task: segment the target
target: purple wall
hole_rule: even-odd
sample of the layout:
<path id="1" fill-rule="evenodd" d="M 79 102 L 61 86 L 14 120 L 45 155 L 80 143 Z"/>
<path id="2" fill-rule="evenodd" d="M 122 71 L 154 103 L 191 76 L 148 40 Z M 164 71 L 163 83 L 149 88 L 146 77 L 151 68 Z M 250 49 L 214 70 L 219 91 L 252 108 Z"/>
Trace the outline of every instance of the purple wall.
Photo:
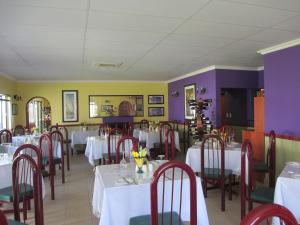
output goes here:
<path id="1" fill-rule="evenodd" d="M 262 71 L 258 71 L 258 88 L 264 88 L 264 70 L 260 70 Z"/>
<path id="2" fill-rule="evenodd" d="M 265 55 L 264 60 L 264 73 L 265 95 L 265 131 L 268 132 L 273 129 L 279 134 L 300 135 L 300 103 L 299 99 L 300 93 L 300 45 L 272 53 Z"/>
<path id="3" fill-rule="evenodd" d="M 197 100 L 200 97 L 204 99 L 208 98 L 212 98 L 214 101 L 216 98 L 216 72 L 217 71 L 213 70 L 207 72 L 190 77 L 182 79 L 182 80 L 175 81 L 168 84 L 168 94 L 169 108 L 168 106 L 169 112 L 169 120 L 175 120 L 184 121 L 184 86 L 194 83 L 196 83 L 196 89 L 201 87 L 205 87 L 207 89 L 205 94 L 201 95 L 198 93 L 196 93 Z M 215 100 L 214 103 L 209 112 L 207 112 L 207 116 L 211 117 L 212 111 L 215 107 Z M 178 91 L 179 92 L 179 96 L 178 97 L 174 97 L 170 94 L 174 91 Z M 210 119 L 213 120 L 213 118 Z"/>
<path id="4" fill-rule="evenodd" d="M 217 127 L 219 127 L 221 123 L 221 106 L 220 102 L 221 98 L 221 89 L 224 88 L 242 88 L 249 89 L 248 92 L 250 94 L 252 89 L 257 89 L 259 84 L 259 71 L 232 70 L 216 69 L 216 74 L 216 110 L 217 114 L 216 117 L 216 121 Z M 249 112 L 248 118 L 249 116 L 250 118 L 250 112 L 253 112 L 253 100 L 252 102 L 250 98 L 248 98 L 247 108 L 247 112 Z"/>

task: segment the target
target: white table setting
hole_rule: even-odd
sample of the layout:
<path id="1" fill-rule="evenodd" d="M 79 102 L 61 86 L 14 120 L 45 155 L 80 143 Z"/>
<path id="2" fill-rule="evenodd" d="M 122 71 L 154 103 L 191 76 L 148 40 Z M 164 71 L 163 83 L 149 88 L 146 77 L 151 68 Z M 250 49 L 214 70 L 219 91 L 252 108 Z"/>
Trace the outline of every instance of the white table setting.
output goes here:
<path id="1" fill-rule="evenodd" d="M 155 130 L 151 130 L 151 131 L 146 129 L 140 130 L 142 129 L 134 129 L 133 136 L 139 139 L 140 142 L 145 142 L 146 144 L 147 149 L 149 149 L 154 148 L 154 144 L 156 143 L 160 143 L 160 132 Z M 175 145 L 176 149 L 180 151 L 180 147 L 179 134 L 176 130 L 174 133 L 175 138 L 174 136 Z M 164 142 L 164 138 L 165 138 L 163 135 L 162 139 Z"/>
<path id="2" fill-rule="evenodd" d="M 225 149 L 224 153 L 225 157 L 225 169 L 231 169 L 234 175 L 240 175 L 241 161 L 241 144 L 236 142 L 232 142 L 230 143 L 225 144 Z M 186 164 L 190 166 L 193 170 L 195 172 L 201 172 L 201 144 L 200 142 L 188 148 L 186 156 Z M 205 154 L 205 158 L 207 158 L 207 150 L 206 149 Z M 210 160 L 214 160 L 212 158 L 212 156 Z"/>
<path id="3" fill-rule="evenodd" d="M 97 136 L 98 134 L 98 130 L 79 130 L 77 131 L 72 131 L 71 136 L 71 147 L 74 148 L 74 145 L 79 144 L 87 144 L 87 138 L 91 136 Z"/>
<path id="4" fill-rule="evenodd" d="M 118 164 L 104 165 L 95 167 L 95 178 L 92 204 L 93 210 L 93 214 L 100 219 L 99 225 L 129 225 L 130 218 L 143 215 L 150 215 L 150 182 L 155 169 L 160 165 L 167 161 L 161 160 L 156 160 L 149 163 L 148 169 L 144 168 L 144 173 L 140 174 L 136 172 L 136 168 L 134 163 L 127 164 L 126 168 Z M 197 182 L 197 209 L 198 225 L 209 225 L 208 217 L 204 198 L 200 178 L 196 176 Z M 189 221 L 190 210 L 189 207 L 189 180 L 186 178 L 183 179 L 183 192 L 186 197 L 183 196 L 181 216 L 183 221 Z M 178 175 L 175 174 L 174 189 L 176 190 L 180 185 L 179 174 L 178 170 Z M 178 211 L 180 200 L 175 198 L 174 201 L 174 211 Z M 166 195 L 165 198 L 165 202 L 168 208 L 171 197 Z M 166 188 L 171 186 L 172 182 L 169 180 L 166 181 Z M 170 174 L 166 173 L 171 178 L 171 170 Z M 179 195 L 173 195 L 176 196 L 179 198 Z"/>
<path id="5" fill-rule="evenodd" d="M 300 209 L 299 205 L 300 195 L 299 189 L 300 191 L 300 162 L 287 162 L 283 170 L 280 175 L 277 179 L 274 196 L 274 203 L 281 205 L 289 209 L 293 214 L 299 223 L 300 223 Z M 279 220 L 278 222 L 274 224 L 279 224 Z"/>
<path id="6" fill-rule="evenodd" d="M 108 153 L 108 136 L 93 136 L 87 138 L 87 145 L 85 151 L 85 155 L 88 159 L 89 163 L 93 166 L 95 166 L 95 160 L 98 160 L 103 158 L 103 154 Z M 110 153 L 115 153 L 116 145 L 119 139 L 121 139 L 121 136 L 115 136 L 117 137 L 112 137 L 111 141 L 111 148 L 112 152 Z M 132 147 L 132 143 L 131 140 L 126 140 L 125 143 L 125 148 L 126 156 L 128 156 L 130 152 Z M 113 142 L 112 140 L 113 138 L 114 140 Z"/>

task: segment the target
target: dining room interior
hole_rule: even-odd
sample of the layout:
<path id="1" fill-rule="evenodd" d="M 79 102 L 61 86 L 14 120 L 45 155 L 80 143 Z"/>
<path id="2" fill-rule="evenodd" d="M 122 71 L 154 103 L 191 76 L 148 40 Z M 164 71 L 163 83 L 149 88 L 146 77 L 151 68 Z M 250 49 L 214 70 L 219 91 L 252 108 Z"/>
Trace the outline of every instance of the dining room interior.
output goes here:
<path id="1" fill-rule="evenodd" d="M 298 98 L 300 94 L 300 0 L 167 0 L 161 1 L 119 0 L 0 0 L 0 225 L 188 225 L 209 225 L 300 224 L 300 192 L 300 106 Z"/>

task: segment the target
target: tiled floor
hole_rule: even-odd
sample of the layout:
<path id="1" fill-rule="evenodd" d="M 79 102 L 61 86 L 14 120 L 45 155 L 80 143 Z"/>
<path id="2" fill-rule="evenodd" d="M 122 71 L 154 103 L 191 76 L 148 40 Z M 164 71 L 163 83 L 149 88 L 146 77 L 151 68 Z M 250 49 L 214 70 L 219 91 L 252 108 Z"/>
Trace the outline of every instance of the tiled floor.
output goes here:
<path id="1" fill-rule="evenodd" d="M 50 200 L 50 194 L 49 183 L 46 178 L 45 181 L 47 195 L 44 200 L 44 215 L 45 225 L 94 225 L 99 224 L 99 220 L 93 216 L 91 202 L 93 190 L 93 167 L 88 162 L 84 155 L 74 155 L 71 160 L 71 170 L 66 173 L 66 184 L 61 184 L 60 170 L 58 173 L 55 180 L 55 195 L 56 199 L 54 201 Z M 219 189 L 208 191 L 208 199 L 207 197 L 206 202 L 209 218 L 210 225 L 238 225 L 240 221 L 240 205 L 239 196 L 233 194 L 233 200 L 231 201 L 226 200 L 226 211 L 221 213 L 220 206 L 220 198 Z M 32 219 L 33 214 L 29 214 L 30 219 L 26 222 L 31 225 L 35 225 Z"/>

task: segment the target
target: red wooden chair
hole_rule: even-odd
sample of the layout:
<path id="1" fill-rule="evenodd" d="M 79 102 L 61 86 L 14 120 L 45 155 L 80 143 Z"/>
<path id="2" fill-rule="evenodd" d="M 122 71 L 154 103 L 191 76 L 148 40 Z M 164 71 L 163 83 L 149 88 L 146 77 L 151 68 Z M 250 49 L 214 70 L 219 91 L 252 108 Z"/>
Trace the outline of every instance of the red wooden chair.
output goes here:
<path id="1" fill-rule="evenodd" d="M 149 121 L 145 119 L 142 119 L 140 122 L 140 129 L 148 129 L 149 127 Z"/>
<path id="2" fill-rule="evenodd" d="M 0 224 L 3 225 L 8 225 L 7 219 L 6 218 L 3 212 L 2 211 L 1 209 L 0 212 Z"/>
<path id="3" fill-rule="evenodd" d="M 130 225 L 184 225 L 181 219 L 182 211 L 182 203 L 185 199 L 190 199 L 190 220 L 189 225 L 197 225 L 197 200 L 196 177 L 193 171 L 189 166 L 184 163 L 175 161 L 171 161 L 161 165 L 155 172 L 152 179 L 150 188 L 151 198 L 151 215 L 146 215 L 135 217 L 130 219 Z M 184 175 L 188 180 L 189 185 L 183 185 Z M 185 194 L 187 192 L 185 187 L 189 187 L 189 198 Z M 166 201 L 166 195 L 169 198 Z M 174 199 L 177 199 L 174 205 Z M 174 185 L 175 181 L 178 185 Z M 175 176 L 177 177 L 176 181 L 175 180 Z"/>
<path id="4" fill-rule="evenodd" d="M 255 162 L 253 166 L 253 168 L 255 172 L 264 173 L 268 173 L 269 175 L 269 187 L 275 187 L 276 180 L 275 176 L 276 170 L 276 135 L 274 131 L 275 130 L 271 130 L 269 134 L 269 144 L 267 153 L 266 160 L 265 162 Z"/>
<path id="5" fill-rule="evenodd" d="M 63 137 L 63 142 L 65 146 L 65 150 L 64 154 L 66 154 L 67 162 L 67 169 L 69 172 L 70 168 L 70 153 L 69 148 L 71 143 L 71 139 L 69 139 L 69 134 L 68 129 L 64 126 L 60 125 L 58 130 L 62 133 Z M 71 150 L 72 152 L 72 156 L 73 154 L 73 149 Z"/>
<path id="6" fill-rule="evenodd" d="M 133 136 L 134 128 L 134 124 L 132 123 L 128 123 L 124 128 L 124 135 L 129 136 L 133 137 L 131 136 Z"/>
<path id="7" fill-rule="evenodd" d="M 165 159 L 168 160 L 174 160 L 175 158 L 176 150 L 175 143 L 175 139 L 174 130 L 172 129 L 168 129 L 165 135 Z"/>
<path id="8" fill-rule="evenodd" d="M 41 153 L 39 148 L 33 145 L 29 144 L 24 144 L 16 149 L 16 150 L 13 157 L 14 159 L 20 155 L 27 155 L 35 159 L 39 168 L 41 168 Z M 7 187 L 0 189 L 0 202 L 3 203 L 9 203 L 13 202 L 13 192 L 12 187 Z M 30 207 L 30 199 L 33 197 L 30 195 L 28 195 L 26 201 L 27 202 L 23 202 L 23 206 L 24 216 L 25 220 L 27 217 L 27 207 L 31 208 Z M 10 209 L 3 211 L 9 213 L 13 211 Z M 23 194 L 26 193 L 25 191 Z"/>
<path id="9" fill-rule="evenodd" d="M 106 123 L 101 123 L 99 126 L 98 130 L 98 134 L 99 136 L 104 135 L 106 134 L 104 133 L 106 133 L 108 128 L 108 124 Z"/>
<path id="10" fill-rule="evenodd" d="M 55 130 L 50 133 L 50 134 L 52 142 L 53 156 L 54 165 L 57 165 L 61 168 L 62 178 L 62 183 L 65 183 L 65 179 L 64 162 L 64 147 L 63 143 L 64 141 L 63 136 L 61 132 L 57 130 Z M 54 167 L 54 174 L 56 174 L 55 170 L 55 166 Z"/>
<path id="11" fill-rule="evenodd" d="M 261 203 L 262 204 L 273 203 L 274 195 L 274 188 L 267 187 L 263 187 L 255 188 L 254 190 L 253 181 L 253 153 L 252 146 L 249 140 L 245 140 L 243 143 L 242 147 L 241 156 L 241 182 L 240 186 L 241 190 L 241 219 L 243 219 L 246 213 L 246 203 L 248 200 L 248 209 L 249 213 L 252 210 L 253 206 L 253 202 Z"/>
<path id="12" fill-rule="evenodd" d="M 210 135 L 206 137 L 202 140 L 201 151 L 201 174 L 204 196 L 207 197 L 207 183 L 220 186 L 221 192 L 221 210 L 225 212 L 225 184 L 228 179 L 229 195 L 229 200 L 233 199 L 232 198 L 232 170 L 228 169 L 225 169 L 225 156 L 224 143 L 220 137 L 216 135 Z"/>
<path id="13" fill-rule="evenodd" d="M 25 135 L 25 128 L 21 125 L 16 125 L 13 132 L 13 136 L 16 136 Z"/>
<path id="14" fill-rule="evenodd" d="M 11 143 L 12 141 L 12 134 L 9 130 L 5 129 L 4 129 L 0 131 L 0 144 L 5 143 Z"/>
<path id="15" fill-rule="evenodd" d="M 138 150 L 138 145 L 139 141 L 138 139 L 131 136 L 124 136 L 126 137 L 122 137 L 117 143 L 115 158 L 115 163 L 120 163 L 120 157 L 125 157 L 126 151 L 127 150 L 129 150 L 129 155 L 131 151 L 131 150 L 136 151 Z"/>
<path id="16" fill-rule="evenodd" d="M 160 139 L 159 147 L 160 151 L 160 154 L 163 154 L 164 152 L 164 146 L 166 134 L 168 131 L 168 130 L 172 129 L 172 127 L 170 123 L 166 122 L 161 122 L 159 127 Z"/>
<path id="17" fill-rule="evenodd" d="M 279 224 L 292 225 L 298 225 L 298 223 L 296 219 L 292 213 L 286 208 L 280 205 L 274 204 L 268 204 L 257 207 L 248 214 L 246 216 L 241 222 L 240 225 L 253 225 L 266 224 L 271 225 L 272 223 L 272 218 L 276 218 L 279 220 Z"/>
<path id="18" fill-rule="evenodd" d="M 54 200 L 55 199 L 54 184 L 54 165 L 52 144 L 52 140 L 50 135 L 45 133 L 40 136 L 39 143 L 39 147 L 41 151 L 42 157 L 42 173 L 43 177 L 49 177 L 50 183 L 51 195 L 51 199 Z"/>
<path id="19" fill-rule="evenodd" d="M 41 178 L 42 180 L 41 172 L 40 168 L 33 158 L 28 155 L 21 154 L 14 158 L 12 167 L 13 175 L 13 196 L 14 218 L 17 221 L 21 221 L 20 212 L 20 205 L 19 207 L 20 202 L 26 203 L 28 198 L 34 198 L 35 220 L 35 225 L 44 225 L 43 210 L 42 187 L 42 183 Z M 27 219 L 24 215 L 24 223 L 26 219 Z M 25 203 L 25 209 L 27 207 Z"/>
<path id="20" fill-rule="evenodd" d="M 116 157 L 116 149 L 118 141 L 123 135 L 123 130 L 119 128 L 114 128 L 110 130 L 107 141 L 108 141 L 108 152 L 103 154 L 104 164 L 108 163 L 110 164 L 112 163 L 112 159 L 115 159 Z"/>
<path id="21" fill-rule="evenodd" d="M 54 125 L 50 126 L 49 131 L 51 132 L 57 130 L 59 130 L 58 123 L 57 123 Z"/>

